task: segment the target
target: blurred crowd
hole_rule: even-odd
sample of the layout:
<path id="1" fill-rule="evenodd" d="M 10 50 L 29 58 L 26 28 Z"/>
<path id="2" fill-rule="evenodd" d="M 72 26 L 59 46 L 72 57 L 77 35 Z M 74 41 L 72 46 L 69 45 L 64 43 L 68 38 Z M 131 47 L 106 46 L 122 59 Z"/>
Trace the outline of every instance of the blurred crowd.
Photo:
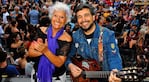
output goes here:
<path id="1" fill-rule="evenodd" d="M 146 0 L 139 0 L 141 1 L 135 0 L 0 0 L 0 45 L 1 51 L 7 52 L 6 53 L 7 57 L 4 56 L 4 61 L 0 61 L 0 68 L 1 68 L 3 64 L 1 63 L 5 61 L 8 65 L 14 65 L 14 69 L 10 70 L 13 71 L 17 71 L 13 74 L 31 75 L 31 71 L 34 66 L 33 65 L 36 61 L 34 58 L 28 57 L 28 49 L 30 45 L 30 44 L 34 39 L 35 41 L 37 37 L 36 35 L 38 31 L 37 28 L 42 27 L 46 29 L 50 24 L 50 20 L 48 16 L 48 14 L 52 8 L 51 7 L 54 2 L 59 1 L 66 3 L 67 3 L 70 8 L 72 13 L 72 17 L 71 22 L 67 23 L 65 26 L 65 31 L 67 31 L 70 35 L 79 28 L 78 24 L 77 24 L 74 11 L 77 6 L 78 5 L 84 3 L 92 4 L 95 8 L 96 16 L 95 14 L 96 21 L 99 25 L 114 31 L 119 49 L 123 62 L 123 67 L 136 66 L 146 68 L 146 71 L 149 71 L 149 65 L 148 67 L 149 59 L 149 6 L 147 5 L 135 5 L 135 2 L 149 2 Z M 18 71 L 15 70 L 16 67 Z M 8 71 L 11 75 L 10 71 Z M 6 57 L 6 62 L 5 60 Z"/>

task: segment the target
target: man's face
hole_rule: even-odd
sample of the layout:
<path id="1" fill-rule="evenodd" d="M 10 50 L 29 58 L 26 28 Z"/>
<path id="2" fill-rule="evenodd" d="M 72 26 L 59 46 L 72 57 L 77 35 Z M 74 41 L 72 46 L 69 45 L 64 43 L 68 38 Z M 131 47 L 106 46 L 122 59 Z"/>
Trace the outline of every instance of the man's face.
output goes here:
<path id="1" fill-rule="evenodd" d="M 4 12 L 5 14 L 6 10 L 5 8 L 4 8 L 2 8 L 2 12 Z"/>
<path id="2" fill-rule="evenodd" d="M 105 17 L 101 16 L 101 18 L 99 22 L 102 26 L 103 25 L 107 22 L 106 21 Z"/>
<path id="3" fill-rule="evenodd" d="M 91 26 L 95 19 L 95 16 L 91 14 L 90 10 L 87 8 L 82 8 L 84 9 L 80 10 L 76 13 L 77 19 L 77 21 L 80 27 L 81 25 L 82 29 L 86 30 L 87 29 Z"/>

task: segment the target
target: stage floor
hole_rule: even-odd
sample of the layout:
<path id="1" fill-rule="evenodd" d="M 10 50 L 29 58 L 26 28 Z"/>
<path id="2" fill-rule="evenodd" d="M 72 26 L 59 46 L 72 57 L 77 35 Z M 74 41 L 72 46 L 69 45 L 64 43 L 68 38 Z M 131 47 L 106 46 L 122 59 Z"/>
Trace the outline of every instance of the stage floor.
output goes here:
<path id="1" fill-rule="evenodd" d="M 36 82 L 33 80 L 30 79 L 32 78 L 25 77 L 21 76 L 23 77 L 18 77 L 8 78 L 4 78 L 3 77 L 2 82 Z M 72 82 L 70 77 L 71 76 L 67 75 L 67 79 L 66 82 Z M 149 77 L 147 77 L 141 82 L 149 82 Z"/>
<path id="2" fill-rule="evenodd" d="M 1 82 L 35 82 L 35 81 L 28 77 L 22 76 L 18 76 L 20 77 L 7 78 L 3 78 Z M 71 82 L 70 77 L 71 76 L 67 75 L 67 79 L 66 82 Z"/>

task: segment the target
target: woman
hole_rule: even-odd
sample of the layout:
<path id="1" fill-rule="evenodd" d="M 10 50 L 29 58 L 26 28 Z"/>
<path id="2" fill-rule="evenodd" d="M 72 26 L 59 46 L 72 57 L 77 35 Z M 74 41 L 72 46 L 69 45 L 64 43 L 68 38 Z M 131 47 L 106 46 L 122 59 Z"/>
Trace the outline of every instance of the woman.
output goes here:
<path id="1" fill-rule="evenodd" d="M 31 73 L 33 66 L 32 62 L 30 62 L 28 56 L 28 52 L 26 48 L 24 47 L 19 47 L 17 50 L 17 52 L 19 56 L 20 57 L 15 60 L 15 64 L 19 67 L 19 71 L 21 74 L 25 74 L 26 76 L 30 76 L 31 74 Z"/>
<path id="2" fill-rule="evenodd" d="M 22 46 L 24 46 L 24 44 L 25 44 L 23 40 L 21 40 L 21 36 L 20 36 L 19 32 L 16 32 L 10 35 L 10 41 L 9 39 L 10 45 L 10 51 L 14 53 L 13 57 L 15 61 L 19 56 L 17 52 L 17 49 Z"/>
<path id="3" fill-rule="evenodd" d="M 71 42 L 72 40 L 71 36 L 66 32 L 64 32 L 64 28 L 65 24 L 69 22 L 71 17 L 70 9 L 69 8 L 66 4 L 58 2 L 57 2 L 52 6 L 52 10 L 50 10 L 49 16 L 51 20 L 51 25 L 50 25 L 48 30 L 47 31 L 47 40 L 43 41 L 43 39 L 39 38 L 35 41 L 33 41 L 29 49 L 29 55 L 33 57 L 41 56 L 40 59 L 38 67 L 37 77 L 40 82 L 54 82 L 57 80 L 55 79 L 62 81 L 60 82 L 65 82 L 66 78 L 64 65 L 63 65 L 66 59 L 68 51 L 69 51 Z"/>

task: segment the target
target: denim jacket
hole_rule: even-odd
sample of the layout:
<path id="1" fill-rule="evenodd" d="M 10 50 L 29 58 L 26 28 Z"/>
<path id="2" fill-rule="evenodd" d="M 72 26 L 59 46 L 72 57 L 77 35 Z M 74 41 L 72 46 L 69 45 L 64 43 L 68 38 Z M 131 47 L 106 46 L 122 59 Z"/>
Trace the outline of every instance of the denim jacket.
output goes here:
<path id="1" fill-rule="evenodd" d="M 74 34 L 73 32 L 72 38 L 73 36 L 73 41 L 70 52 L 65 63 L 66 69 L 68 66 L 68 64 L 72 62 L 71 59 L 72 56 L 73 58 L 76 53 L 80 55 L 85 59 L 95 59 L 100 65 L 99 61 L 98 48 L 98 40 L 100 33 L 100 28 L 96 23 L 96 28 L 93 35 L 93 36 L 92 40 L 89 45 L 86 38 L 84 34 L 82 30 L 83 29 L 78 29 Z M 110 29 L 104 28 L 103 31 L 103 50 L 104 48 L 103 52 L 104 56 L 103 55 L 102 70 L 108 71 L 106 70 L 111 71 L 111 70 L 117 68 L 115 69 L 121 70 L 122 68 L 122 61 L 120 56 L 118 47 L 116 43 L 114 32 L 109 30 Z"/>

